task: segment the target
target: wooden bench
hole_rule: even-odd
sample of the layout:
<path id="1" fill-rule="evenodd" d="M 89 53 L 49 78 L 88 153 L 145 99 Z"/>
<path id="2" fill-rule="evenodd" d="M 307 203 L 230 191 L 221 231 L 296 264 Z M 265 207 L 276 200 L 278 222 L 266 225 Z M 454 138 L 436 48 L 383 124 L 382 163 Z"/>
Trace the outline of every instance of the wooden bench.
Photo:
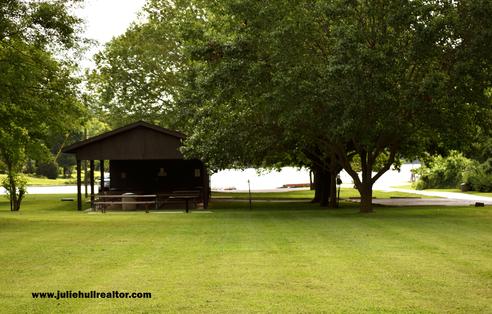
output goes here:
<path id="1" fill-rule="evenodd" d="M 103 213 L 106 211 L 106 208 L 112 205 L 118 205 L 133 204 L 137 205 L 141 204 L 144 205 L 147 213 L 150 205 L 154 205 L 155 210 L 158 208 L 158 200 L 157 195 L 151 194 L 147 195 L 129 194 L 122 194 L 120 195 L 97 195 L 94 202 L 93 201 L 94 208 L 96 211 L 99 207 Z M 124 200 L 126 198 L 139 199 L 148 199 L 146 200 L 138 201 L 134 201 Z"/>

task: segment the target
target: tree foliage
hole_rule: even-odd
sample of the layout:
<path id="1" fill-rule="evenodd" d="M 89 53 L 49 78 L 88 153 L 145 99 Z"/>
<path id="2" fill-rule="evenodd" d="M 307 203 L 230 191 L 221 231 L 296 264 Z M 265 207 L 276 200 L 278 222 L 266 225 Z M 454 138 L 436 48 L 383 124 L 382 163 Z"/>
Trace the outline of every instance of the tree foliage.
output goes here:
<path id="1" fill-rule="evenodd" d="M 175 101 L 178 96 L 178 90 L 182 84 L 181 75 L 185 66 L 182 53 L 181 29 L 196 18 L 194 10 L 187 6 L 188 1 L 152 1 L 148 2 L 145 12 L 140 13 L 146 16 L 148 22 L 142 23 L 136 22 L 131 25 L 124 34 L 115 38 L 106 45 L 104 50 L 95 56 L 97 68 L 89 75 L 89 82 L 97 99 L 95 107 L 106 121 L 114 127 L 123 125 L 136 120 L 144 120 L 154 123 L 168 126 L 176 124 L 172 111 Z"/>
<path id="2" fill-rule="evenodd" d="M 415 170 L 419 177 L 416 188 L 419 189 L 442 188 L 459 188 L 461 184 L 466 181 L 467 173 L 474 171 L 477 167 L 478 163 L 467 158 L 457 151 L 453 151 L 447 156 L 434 156 L 426 160 L 425 164 Z"/>
<path id="3" fill-rule="evenodd" d="M 478 165 L 467 173 L 466 174 L 466 182 L 469 187 L 471 191 L 488 192 L 492 192 L 492 158 L 490 158 L 486 161 Z"/>
<path id="4" fill-rule="evenodd" d="M 490 84 L 491 21 L 486 16 L 492 9 L 488 1 L 404 1 L 400 2 L 380 1 L 369 2 L 355 1 L 273 1 L 268 3 L 244 1 L 224 1 L 221 6 L 211 6 L 209 17 L 211 30 L 193 44 L 191 56 L 195 59 L 191 88 L 194 97 L 186 108 L 197 131 L 214 136 L 216 131 L 226 138 L 232 134 L 248 134 L 239 138 L 238 145 L 243 138 L 251 138 L 259 128 L 255 128 L 258 121 L 280 130 L 279 138 L 290 141 L 322 160 L 336 160 L 352 177 L 362 196 L 361 211 L 371 211 L 372 185 L 394 162 L 398 156 L 414 157 L 435 146 L 449 148 L 467 144 L 476 133 L 478 125 L 490 124 L 490 99 L 484 92 Z M 226 112 L 234 117 L 230 127 L 215 131 L 214 125 Z M 255 125 L 243 133 L 243 128 L 234 128 L 244 116 Z M 200 142 L 202 135 L 187 142 L 196 150 L 209 150 Z M 376 174 L 371 173 L 380 155 L 387 155 L 386 161 Z M 350 159 L 356 155 L 360 162 L 361 176 L 353 167 Z"/>
<path id="5" fill-rule="evenodd" d="M 361 211 L 371 212 L 372 186 L 400 157 L 414 158 L 426 151 L 457 149 L 467 146 L 479 131 L 491 127 L 491 98 L 485 91 L 491 82 L 492 2 L 482 1 L 357 1 L 335 0 L 267 1 L 228 0 L 217 2 L 185 0 L 177 1 L 154 0 L 147 4 L 148 22 L 132 27 L 124 36 L 112 42 L 101 57 L 97 78 L 101 93 L 116 113 L 120 104 L 129 116 L 157 109 L 188 134 L 185 150 L 188 155 L 201 158 L 218 168 L 249 165 L 274 164 L 279 161 L 309 164 L 333 175 L 342 167 L 349 173 L 361 195 Z M 139 97 L 143 99 L 143 108 L 137 107 Z"/>
<path id="6" fill-rule="evenodd" d="M 63 1 L 33 1 L 10 0 L 0 3 L 0 86 L 0 117 L 3 122 L 0 126 L 0 157 L 6 167 L 7 178 L 4 184 L 11 200 L 11 210 L 19 210 L 23 195 L 25 194 L 24 181 L 19 178 L 19 174 L 26 162 L 27 156 L 34 156 L 48 152 L 43 140 L 51 133 L 56 132 L 63 134 L 78 124 L 83 111 L 77 99 L 76 87 L 79 81 L 72 76 L 74 68 L 73 63 L 62 59 L 64 53 L 68 54 L 78 48 L 77 32 L 79 20 L 68 13 L 71 2 Z"/>

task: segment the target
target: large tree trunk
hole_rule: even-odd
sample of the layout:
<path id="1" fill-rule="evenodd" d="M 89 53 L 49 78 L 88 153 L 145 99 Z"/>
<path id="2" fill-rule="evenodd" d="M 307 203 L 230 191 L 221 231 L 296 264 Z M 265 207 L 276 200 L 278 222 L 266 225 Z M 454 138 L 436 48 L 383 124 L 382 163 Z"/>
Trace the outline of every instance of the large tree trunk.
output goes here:
<path id="1" fill-rule="evenodd" d="M 312 203 L 316 203 L 319 202 L 322 207 L 337 208 L 336 183 L 336 175 L 341 170 L 341 166 L 337 163 L 335 153 L 330 158 L 320 159 L 318 155 L 306 152 L 306 155 L 310 157 L 312 164 L 312 170 L 314 178 L 314 184 L 315 194 Z"/>
<path id="2" fill-rule="evenodd" d="M 325 207 L 329 206 L 330 194 L 330 173 L 320 167 L 314 167 L 313 171 L 314 173 L 314 183 L 315 193 L 312 203 L 320 203 L 320 206 Z"/>
<path id="3" fill-rule="evenodd" d="M 336 180 L 337 174 L 335 171 L 331 171 L 329 175 L 330 184 L 329 185 L 329 194 L 330 192 L 329 201 L 329 207 L 332 208 L 337 208 L 337 199 Z"/>
<path id="4" fill-rule="evenodd" d="M 321 199 L 321 192 L 320 185 L 321 181 L 320 174 L 320 170 L 318 167 L 314 167 L 312 168 L 313 178 L 313 187 L 315 192 L 314 193 L 314 197 L 311 202 L 312 203 L 319 203 Z"/>
<path id="5" fill-rule="evenodd" d="M 368 213 L 373 212 L 372 199 L 372 190 L 373 186 L 372 169 L 373 161 L 367 157 L 369 154 L 365 153 L 361 155 L 361 161 L 362 179 L 360 183 L 355 185 L 359 191 L 361 197 L 360 210 L 361 213 Z"/>
<path id="6" fill-rule="evenodd" d="M 398 149 L 397 143 L 390 143 L 386 146 L 382 144 L 372 150 L 367 150 L 360 146 L 356 151 L 360 157 L 362 174 L 362 178 L 360 178 L 357 172 L 353 169 L 344 145 L 335 145 L 335 151 L 343 167 L 352 178 L 356 187 L 361 195 L 360 212 L 363 213 L 368 213 L 373 212 L 372 199 L 372 192 L 373 184 L 387 171 L 388 171 L 395 160 L 396 153 Z M 384 165 L 375 175 L 373 178 L 372 174 L 372 170 L 374 163 L 380 154 L 382 154 L 385 150 L 389 151 L 389 156 Z"/>
<path id="7" fill-rule="evenodd" d="M 325 170 L 321 170 L 320 177 L 320 206 L 325 207 L 329 206 L 330 188 L 330 173 Z"/>
<path id="8" fill-rule="evenodd" d="M 362 183 L 358 188 L 361 197 L 360 204 L 360 212 L 363 213 L 369 213 L 373 212 L 372 197 L 373 193 L 372 184 L 367 182 L 362 182 Z"/>

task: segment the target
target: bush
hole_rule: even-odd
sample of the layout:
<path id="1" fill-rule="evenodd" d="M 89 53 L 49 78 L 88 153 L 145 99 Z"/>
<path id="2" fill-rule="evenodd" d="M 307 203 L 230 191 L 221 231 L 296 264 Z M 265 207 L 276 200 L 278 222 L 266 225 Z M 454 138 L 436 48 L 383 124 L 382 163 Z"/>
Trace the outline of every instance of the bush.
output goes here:
<path id="1" fill-rule="evenodd" d="M 416 172 L 420 177 L 416 185 L 416 189 L 443 188 L 459 188 L 461 183 L 465 182 L 466 174 L 471 172 L 478 167 L 478 163 L 465 157 L 460 152 L 452 151 L 448 157 L 437 156 L 431 158 L 427 164 L 416 170 Z"/>
<path id="2" fill-rule="evenodd" d="M 57 163 L 53 161 L 52 162 L 40 163 L 36 169 L 36 173 L 37 175 L 46 177 L 49 179 L 56 179 L 58 176 L 59 172 L 59 168 Z"/>
<path id="3" fill-rule="evenodd" d="M 492 192 L 492 157 L 485 162 L 486 163 L 481 164 L 467 173 L 466 176 L 466 183 L 470 186 L 472 191 L 487 192 Z"/>
<path id="4" fill-rule="evenodd" d="M 27 174 L 35 174 L 36 172 L 36 162 L 33 160 L 29 159 L 26 163 L 25 167 L 23 172 Z"/>

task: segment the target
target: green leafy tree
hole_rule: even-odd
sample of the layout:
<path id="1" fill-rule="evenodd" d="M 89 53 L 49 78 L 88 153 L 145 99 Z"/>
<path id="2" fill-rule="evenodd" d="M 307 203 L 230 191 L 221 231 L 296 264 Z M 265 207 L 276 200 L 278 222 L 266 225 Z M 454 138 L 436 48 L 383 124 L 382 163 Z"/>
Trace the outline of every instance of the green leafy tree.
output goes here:
<path id="1" fill-rule="evenodd" d="M 27 182 L 21 173 L 22 168 L 26 159 L 26 147 L 28 143 L 28 138 L 27 133 L 24 129 L 13 126 L 7 130 L 3 128 L 0 129 L 0 137 L 1 141 L 0 152 L 0 158 L 4 163 L 7 171 L 7 175 L 2 182 L 2 186 L 5 188 L 10 201 L 10 206 L 12 211 L 16 211 L 20 209 L 21 202 L 26 192 L 26 186 Z"/>
<path id="2" fill-rule="evenodd" d="M 62 133 L 78 124 L 83 111 L 77 99 L 76 89 L 78 82 L 72 75 L 75 65 L 63 59 L 63 55 L 70 55 L 78 49 L 77 29 L 80 21 L 68 13 L 71 1 L 28 1 L 12 0 L 0 3 L 0 96 L 0 117 L 3 122 L 0 126 L 0 157 L 6 168 L 7 177 L 3 184 L 6 189 L 11 202 L 11 210 L 16 211 L 20 209 L 22 199 L 25 194 L 25 183 L 20 174 L 27 160 L 48 152 L 44 141 L 50 133 L 57 132 Z"/>
<path id="3" fill-rule="evenodd" d="M 349 173 L 361 195 L 361 212 L 372 212 L 372 185 L 401 157 L 412 158 L 430 150 L 457 148 L 468 145 L 479 128 L 486 129 L 490 123 L 490 94 L 484 93 L 491 80 L 490 57 L 492 37 L 490 17 L 492 5 L 489 1 L 348 1 L 342 0 L 320 1 L 306 0 L 293 2 L 284 0 L 257 2 L 243 0 L 209 1 L 156 1 L 147 4 L 148 21 L 129 30 L 125 37 L 111 43 L 101 60 L 97 79 L 107 100 L 113 100 L 113 111 L 119 101 L 129 115 L 157 108 L 166 114 L 169 123 L 178 126 L 188 134 L 184 153 L 202 158 L 218 168 L 304 160 L 330 174 L 330 183 L 334 182 L 336 172 L 342 167 Z M 138 97 L 143 97 L 145 106 L 135 107 Z M 164 104 L 155 95 L 166 95 Z M 158 80 L 163 75 L 170 75 L 172 79 Z M 359 169 L 353 167 L 355 157 Z"/>
<path id="4" fill-rule="evenodd" d="M 412 158 L 437 145 L 447 149 L 468 144 L 479 126 L 490 124 L 490 98 L 484 92 L 490 83 L 491 24 L 486 12 L 492 12 L 492 4 L 487 1 L 405 1 L 401 2 L 381 1 L 368 2 L 356 1 L 275 1 L 269 2 L 225 1 L 209 7 L 208 25 L 203 37 L 191 43 L 191 55 L 194 59 L 191 88 L 195 96 L 185 110 L 191 112 L 193 127 L 200 136 L 190 138 L 190 147 L 195 150 L 220 150 L 201 145 L 200 138 L 233 135 L 237 140 L 236 146 L 256 131 L 254 122 L 261 121 L 280 130 L 279 138 L 286 139 L 324 160 L 336 161 L 349 173 L 361 195 L 361 212 L 372 212 L 372 186 L 394 163 L 399 156 Z M 245 117 L 254 123 L 251 130 L 215 127 L 219 117 L 230 114 L 236 125 Z M 350 161 L 357 156 L 361 172 L 360 176 Z M 377 172 L 372 172 L 382 155 L 386 157 Z M 225 147 L 218 141 L 215 146 Z"/>
<path id="5" fill-rule="evenodd" d="M 190 140 L 185 154 L 206 160 L 210 169 L 254 167 L 277 168 L 283 165 L 314 166 L 292 143 L 279 140 L 279 131 L 253 116 L 249 118 L 246 112 L 237 113 L 242 117 L 237 119 L 234 112 L 227 110 L 227 116 L 215 115 L 215 134 L 200 134 L 192 127 L 196 123 L 203 124 L 199 117 L 203 117 L 183 105 L 199 95 L 191 93 L 189 88 L 185 88 L 189 82 L 188 75 L 192 75 L 190 59 L 186 51 L 188 42 L 201 39 L 207 22 L 204 18 L 205 14 L 206 2 L 192 1 L 149 1 L 144 12 L 148 17 L 145 22 L 133 24 L 125 33 L 108 43 L 104 51 L 96 56 L 97 69 L 90 74 L 89 79 L 97 98 L 94 107 L 99 108 L 103 117 L 107 114 L 109 123 L 116 126 L 142 119 L 168 127 L 178 128 L 186 132 L 190 129 L 193 137 L 200 140 L 202 146 L 192 145 Z M 220 132 L 221 129 L 237 130 L 237 133 Z M 322 182 L 325 176 L 316 176 Z M 256 131 L 246 133 L 247 129 Z"/>
<path id="6" fill-rule="evenodd" d="M 104 50 L 95 56 L 97 68 L 88 75 L 88 80 L 94 92 L 95 99 L 94 108 L 105 121 L 114 127 L 123 125 L 138 120 L 144 120 L 169 127 L 176 123 L 172 111 L 181 83 L 181 74 L 185 65 L 181 51 L 182 42 L 180 36 L 180 29 L 187 23 L 197 17 L 193 9 L 188 6 L 188 1 L 149 1 L 146 7 L 147 22 L 143 23 L 134 22 L 124 34 L 113 39 L 106 45 Z"/>

